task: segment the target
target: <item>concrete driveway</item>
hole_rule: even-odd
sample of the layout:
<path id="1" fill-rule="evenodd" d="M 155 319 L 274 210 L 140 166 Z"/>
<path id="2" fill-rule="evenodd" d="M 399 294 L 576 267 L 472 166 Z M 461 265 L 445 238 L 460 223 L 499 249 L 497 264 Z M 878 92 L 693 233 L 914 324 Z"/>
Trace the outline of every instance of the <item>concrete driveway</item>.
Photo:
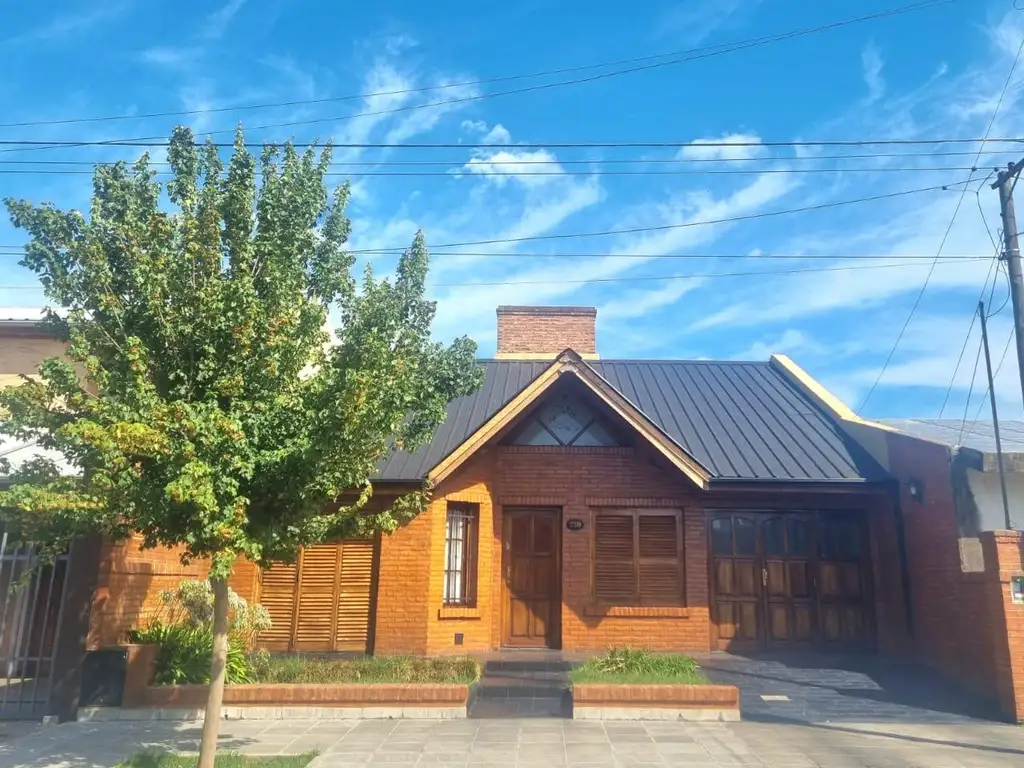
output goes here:
<path id="1" fill-rule="evenodd" d="M 698 658 L 703 670 L 713 682 L 738 686 L 741 693 L 741 710 L 744 721 L 802 724 L 876 722 L 912 724 L 969 724 L 981 721 L 998 721 L 1003 718 L 994 703 L 983 699 L 931 670 L 903 660 L 874 656 L 850 656 L 812 653 L 747 656 L 717 653 Z"/>
<path id="2" fill-rule="evenodd" d="M 850 723 L 825 725 L 749 723 L 723 724 L 577 722 L 560 719 L 417 721 L 239 721 L 223 723 L 222 747 L 253 754 L 283 754 L 319 750 L 314 768 L 359 766 L 683 766 L 687 768 L 715 768 L 719 766 L 757 766 L 761 768 L 993 768 L 1024 766 L 1024 730 L 1010 725 L 979 723 L 934 725 Z M 112 766 L 132 752 L 144 748 L 195 751 L 202 725 L 153 721 L 67 724 L 47 727 L 0 744 L 0 766 L 83 768 Z"/>

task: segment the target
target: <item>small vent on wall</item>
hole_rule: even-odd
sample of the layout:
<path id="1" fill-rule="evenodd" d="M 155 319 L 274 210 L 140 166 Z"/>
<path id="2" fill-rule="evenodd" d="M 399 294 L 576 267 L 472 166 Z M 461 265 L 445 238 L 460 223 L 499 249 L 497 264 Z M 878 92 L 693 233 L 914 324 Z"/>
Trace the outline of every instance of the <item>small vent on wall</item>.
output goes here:
<path id="1" fill-rule="evenodd" d="M 454 644 L 457 646 L 461 646 L 464 642 L 464 633 L 454 633 Z"/>

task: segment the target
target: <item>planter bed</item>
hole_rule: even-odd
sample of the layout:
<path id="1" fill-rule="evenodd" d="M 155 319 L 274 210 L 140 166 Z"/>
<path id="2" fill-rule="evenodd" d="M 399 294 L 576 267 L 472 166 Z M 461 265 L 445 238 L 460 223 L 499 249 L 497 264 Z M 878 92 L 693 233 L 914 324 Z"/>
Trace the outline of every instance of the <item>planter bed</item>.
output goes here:
<path id="1" fill-rule="evenodd" d="M 465 718 L 472 679 L 479 675 L 477 664 L 458 666 L 458 660 L 441 662 L 405 661 L 394 658 L 347 663 L 311 660 L 307 663 L 293 658 L 274 663 L 268 674 L 298 678 L 301 682 L 270 682 L 225 685 L 222 714 L 225 719 L 320 719 L 403 718 L 446 719 Z M 202 720 L 208 689 L 206 684 L 153 685 L 157 647 L 150 645 L 123 646 L 126 656 L 122 707 L 88 707 L 79 710 L 79 720 Z M 458 682 L 337 682 L 337 675 L 360 674 L 365 678 L 371 674 L 396 676 L 403 673 L 394 671 L 411 665 L 416 668 L 410 674 L 427 674 Z M 423 670 L 424 664 L 442 667 L 440 671 Z"/>
<path id="2" fill-rule="evenodd" d="M 651 652 L 643 649 L 613 648 L 600 655 L 589 659 L 570 673 L 573 684 L 573 719 L 734 721 L 740 719 L 739 692 L 735 686 L 710 685 L 694 659 L 682 654 Z"/>
<path id="3" fill-rule="evenodd" d="M 659 720 L 736 721 L 740 719 L 739 690 L 734 686 L 679 684 L 635 684 L 594 683 L 573 685 L 573 719 L 626 720 Z"/>
<path id="4" fill-rule="evenodd" d="M 226 719 L 383 719 L 402 718 L 447 719 L 465 718 L 470 686 L 462 684 L 252 684 L 225 686 L 222 715 Z M 147 686 L 142 699 L 122 709 L 97 708 L 80 711 L 79 719 L 108 720 L 168 719 L 175 720 L 202 719 L 207 692 L 206 685 L 182 685 L 178 686 Z"/>

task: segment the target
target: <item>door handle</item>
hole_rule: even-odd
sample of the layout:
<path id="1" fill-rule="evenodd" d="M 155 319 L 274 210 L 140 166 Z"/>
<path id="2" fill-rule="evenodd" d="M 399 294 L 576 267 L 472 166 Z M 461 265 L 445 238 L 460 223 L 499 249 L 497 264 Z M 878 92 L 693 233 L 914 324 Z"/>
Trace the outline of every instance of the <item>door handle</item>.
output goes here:
<path id="1" fill-rule="evenodd" d="M 766 568 L 762 568 L 762 585 L 767 588 L 768 582 L 768 572 Z"/>
<path id="2" fill-rule="evenodd" d="M 510 583 L 511 581 L 512 569 L 510 565 L 505 567 L 505 575 L 506 583 Z"/>

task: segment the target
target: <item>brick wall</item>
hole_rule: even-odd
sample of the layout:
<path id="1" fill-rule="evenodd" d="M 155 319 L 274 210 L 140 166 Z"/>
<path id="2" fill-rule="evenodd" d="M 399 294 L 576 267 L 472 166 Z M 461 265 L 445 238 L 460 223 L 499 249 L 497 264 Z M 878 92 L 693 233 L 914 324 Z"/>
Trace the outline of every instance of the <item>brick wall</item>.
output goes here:
<path id="1" fill-rule="evenodd" d="M 518 307 L 502 306 L 497 308 L 497 357 L 535 354 L 541 357 L 553 357 L 569 347 L 581 355 L 596 355 L 596 309 L 591 307 Z"/>
<path id="2" fill-rule="evenodd" d="M 160 614 L 159 592 L 164 589 L 174 589 L 183 579 L 203 579 L 208 575 L 209 565 L 205 560 L 195 561 L 186 566 L 181 563 L 180 550 L 165 548 L 142 550 L 138 539 L 133 538 L 119 544 L 107 543 L 102 550 L 97 587 L 94 594 L 87 647 L 93 649 L 125 642 L 125 632 L 133 628 L 143 626 Z M 229 582 L 232 589 L 247 601 L 252 601 L 256 594 L 259 570 L 251 563 L 240 559 Z"/>
<path id="3" fill-rule="evenodd" d="M 978 571 L 966 572 L 962 565 L 960 539 L 948 448 L 904 435 L 888 434 L 890 470 L 900 483 L 900 502 L 905 521 L 912 610 L 914 617 L 913 655 L 982 694 L 998 698 L 1006 714 L 1024 719 L 1024 610 L 1009 603 L 1009 577 L 1021 572 L 1020 534 L 1003 532 L 982 534 L 982 562 Z M 924 497 L 920 502 L 909 496 L 908 481 L 913 479 L 922 485 Z"/>
<path id="4" fill-rule="evenodd" d="M 1012 603 L 1010 579 L 1024 574 L 1024 534 L 1018 531 L 999 531 L 981 533 L 982 547 L 986 562 L 985 589 L 986 602 L 992 621 L 989 629 L 993 643 L 991 654 L 995 695 L 1004 712 L 1015 721 L 1024 723 L 1024 604 Z"/>

